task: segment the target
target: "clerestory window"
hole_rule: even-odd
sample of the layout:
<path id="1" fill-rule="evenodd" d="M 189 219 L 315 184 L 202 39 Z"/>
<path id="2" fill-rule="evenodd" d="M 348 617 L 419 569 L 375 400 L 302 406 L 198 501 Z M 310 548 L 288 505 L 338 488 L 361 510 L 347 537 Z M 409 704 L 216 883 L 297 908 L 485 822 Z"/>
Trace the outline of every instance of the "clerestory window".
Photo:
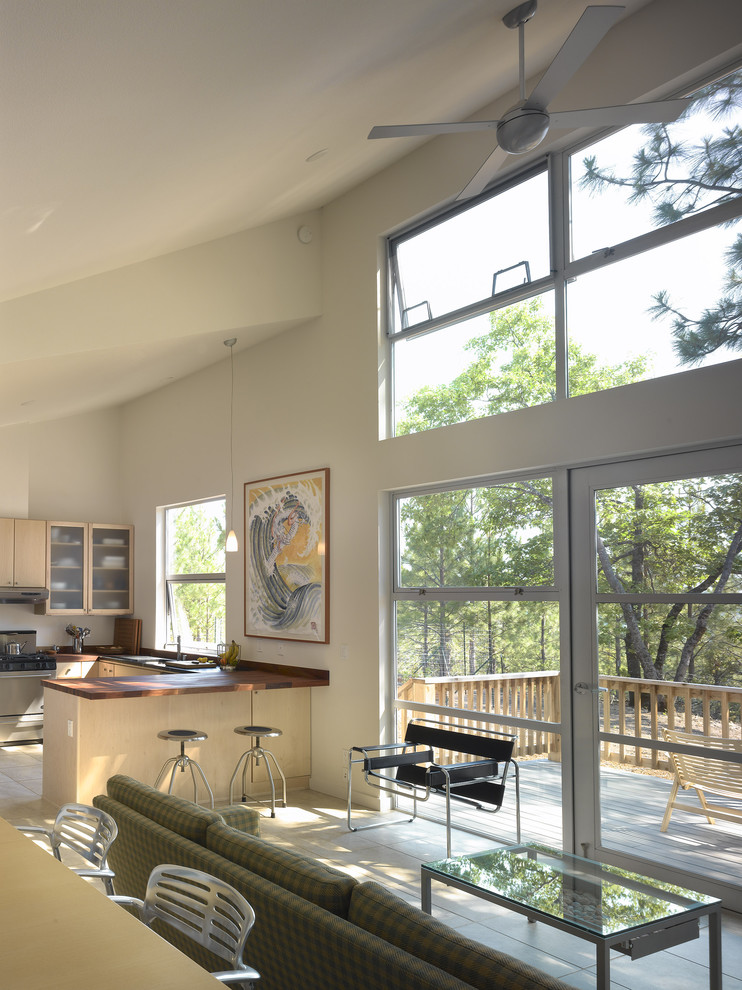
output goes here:
<path id="1" fill-rule="evenodd" d="M 389 240 L 389 340 L 392 353 L 394 434 L 403 435 L 567 398 L 742 357 L 742 72 L 737 71 L 696 91 L 689 108 L 675 124 L 635 125 L 559 155 L 474 201 Z"/>

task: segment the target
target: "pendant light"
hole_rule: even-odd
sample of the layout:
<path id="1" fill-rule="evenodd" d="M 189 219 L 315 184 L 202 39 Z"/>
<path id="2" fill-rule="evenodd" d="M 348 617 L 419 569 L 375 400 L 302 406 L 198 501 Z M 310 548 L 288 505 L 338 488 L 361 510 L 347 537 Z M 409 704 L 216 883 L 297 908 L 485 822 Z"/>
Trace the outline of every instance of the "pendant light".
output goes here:
<path id="1" fill-rule="evenodd" d="M 238 540 L 233 527 L 234 483 L 233 452 L 233 434 L 234 381 L 233 348 L 236 342 L 236 338 L 230 338 L 223 341 L 224 345 L 230 348 L 230 469 L 231 491 L 230 514 L 230 528 L 226 540 L 226 544 L 225 548 L 227 552 L 237 552 L 239 548 Z"/>

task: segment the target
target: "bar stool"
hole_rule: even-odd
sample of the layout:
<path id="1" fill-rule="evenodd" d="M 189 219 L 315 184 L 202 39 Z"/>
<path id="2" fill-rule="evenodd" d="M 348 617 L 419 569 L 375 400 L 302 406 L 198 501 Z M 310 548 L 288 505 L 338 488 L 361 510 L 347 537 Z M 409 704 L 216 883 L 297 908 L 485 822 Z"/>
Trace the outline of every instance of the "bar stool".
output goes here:
<path id="1" fill-rule="evenodd" d="M 275 819 L 275 789 L 274 780 L 268 758 L 272 760 L 281 779 L 283 792 L 282 807 L 287 807 L 287 800 L 286 779 L 273 753 L 261 746 L 261 737 L 271 738 L 282 736 L 282 730 L 266 726 L 250 725 L 244 725 L 234 728 L 235 733 L 252 737 L 255 741 L 249 750 L 244 752 L 239 759 L 231 778 L 229 788 L 229 804 L 233 804 L 233 786 L 242 765 L 242 802 L 247 801 L 246 786 L 246 776 L 249 763 L 252 758 L 258 767 L 261 756 L 264 760 L 271 788 L 271 817 Z M 254 799 L 257 803 L 264 804 L 264 802 Z"/>
<path id="2" fill-rule="evenodd" d="M 198 772 L 209 794 L 211 807 L 214 808 L 214 796 L 202 769 L 199 763 L 185 754 L 185 743 L 208 739 L 207 733 L 196 730 L 173 729 L 160 731 L 157 737 L 168 741 L 180 741 L 180 756 L 169 758 L 164 764 L 155 782 L 155 789 L 159 787 L 168 770 L 172 766 L 168 793 L 172 793 L 175 775 L 179 768 L 183 773 L 188 766 L 192 775 L 194 794 L 194 803 L 198 803 L 197 798 L 197 783 L 195 771 Z"/>

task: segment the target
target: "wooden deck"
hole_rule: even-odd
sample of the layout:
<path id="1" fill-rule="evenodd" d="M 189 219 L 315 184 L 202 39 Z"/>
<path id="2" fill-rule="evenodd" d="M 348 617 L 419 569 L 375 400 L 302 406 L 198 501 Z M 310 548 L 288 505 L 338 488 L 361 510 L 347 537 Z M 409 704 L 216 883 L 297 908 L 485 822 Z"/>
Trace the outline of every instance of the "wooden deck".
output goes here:
<path id="1" fill-rule="evenodd" d="M 742 887 L 742 825 L 717 820 L 715 825 L 709 825 L 703 817 L 674 811 L 666 834 L 661 833 L 660 828 L 671 786 L 671 779 L 603 766 L 601 772 L 603 846 L 653 862 L 675 864 L 706 877 L 734 883 Z M 520 761 L 522 842 L 539 842 L 558 847 L 562 846 L 561 795 L 561 765 L 544 759 Z M 490 837 L 493 841 L 516 842 L 514 798 L 506 797 L 502 810 L 494 815 L 470 809 L 461 802 L 452 802 L 453 825 Z M 443 799 L 432 797 L 427 803 L 419 806 L 419 814 L 442 821 L 446 817 Z M 691 803 L 696 801 L 695 792 L 686 792 L 684 799 Z M 742 802 L 728 801 L 742 811 Z M 509 778 L 508 787 L 514 794 L 514 787 Z"/>

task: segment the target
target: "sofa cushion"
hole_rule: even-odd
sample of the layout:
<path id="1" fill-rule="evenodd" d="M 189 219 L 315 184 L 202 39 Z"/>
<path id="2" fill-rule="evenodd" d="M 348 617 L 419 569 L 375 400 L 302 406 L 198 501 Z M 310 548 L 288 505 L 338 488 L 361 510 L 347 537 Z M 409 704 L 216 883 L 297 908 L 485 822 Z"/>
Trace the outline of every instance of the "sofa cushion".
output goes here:
<path id="1" fill-rule="evenodd" d="M 460 935 L 453 929 L 413 906 L 374 881 L 365 881 L 353 889 L 348 920 L 359 927 L 406 951 L 480 990 L 492 990 L 496 988 L 540 990 L 551 990 L 564 987 L 563 983 L 513 957 Z"/>
<path id="2" fill-rule="evenodd" d="M 256 809 L 247 807 L 243 805 L 230 805 L 216 809 L 217 816 L 226 824 L 240 831 L 256 836 L 260 836 L 260 814 Z"/>
<path id="3" fill-rule="evenodd" d="M 206 845 L 208 849 L 289 891 L 343 918 L 347 917 L 351 893 L 357 882 L 353 877 L 343 872 L 222 824 L 214 824 L 208 829 Z"/>
<path id="4" fill-rule="evenodd" d="M 186 799 L 164 793 L 147 784 L 125 775 L 115 775 L 107 781 L 107 795 L 114 800 L 129 807 L 158 824 L 182 836 L 205 846 L 207 831 L 210 825 L 224 822 L 220 812 L 206 809 Z M 252 808 L 236 807 L 228 811 L 231 825 L 259 835 L 259 813 Z"/>

